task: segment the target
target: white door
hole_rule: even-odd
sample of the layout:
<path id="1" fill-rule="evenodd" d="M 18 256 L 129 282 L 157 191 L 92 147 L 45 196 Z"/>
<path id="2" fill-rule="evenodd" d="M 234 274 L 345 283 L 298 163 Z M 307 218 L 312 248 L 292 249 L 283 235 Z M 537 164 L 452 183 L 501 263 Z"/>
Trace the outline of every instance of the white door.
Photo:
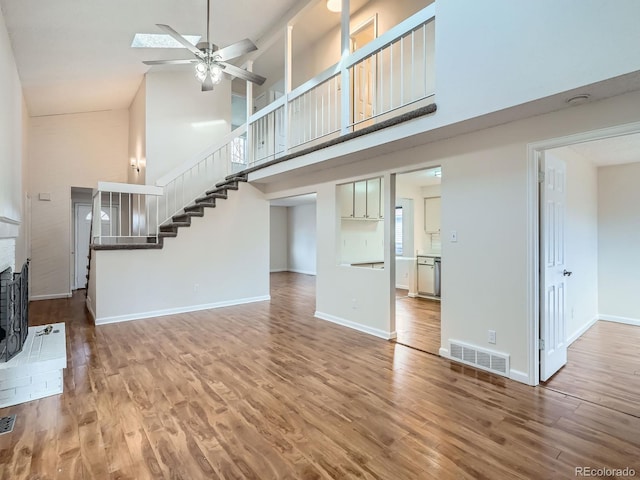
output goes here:
<path id="1" fill-rule="evenodd" d="M 86 284 L 86 276 L 87 272 L 90 237 L 91 215 L 92 208 L 91 205 L 77 204 L 75 211 L 75 270 L 74 289 L 85 288 Z"/>
<path id="2" fill-rule="evenodd" d="M 540 337 L 542 341 L 540 353 L 540 376 L 542 381 L 546 381 L 567 362 L 565 307 L 566 299 L 566 280 L 570 274 L 565 267 L 566 174 L 566 162 L 543 153 L 539 156 L 541 168 L 544 173 L 544 179 L 541 184 L 540 201 L 540 293 Z"/>

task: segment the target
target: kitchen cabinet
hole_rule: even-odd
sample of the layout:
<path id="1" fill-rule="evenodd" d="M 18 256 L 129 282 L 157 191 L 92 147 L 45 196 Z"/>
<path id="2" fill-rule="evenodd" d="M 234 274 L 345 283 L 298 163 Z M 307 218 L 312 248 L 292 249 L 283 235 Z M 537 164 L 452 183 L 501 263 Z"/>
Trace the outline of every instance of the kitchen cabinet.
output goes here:
<path id="1" fill-rule="evenodd" d="M 366 180 L 344 184 L 338 186 L 341 217 L 345 219 L 379 220 L 383 218 L 384 203 L 383 200 L 383 178 L 375 178 Z"/>
<path id="2" fill-rule="evenodd" d="M 348 183 L 338 186 L 339 196 L 341 215 L 342 218 L 353 218 L 354 214 L 354 183 Z"/>
<path id="3" fill-rule="evenodd" d="M 353 218 L 367 218 L 367 181 L 359 181 L 354 183 L 354 197 L 353 201 L 354 205 L 353 209 L 354 211 Z"/>
<path id="4" fill-rule="evenodd" d="M 440 233 L 441 225 L 441 197 L 430 197 L 424 199 L 424 229 L 426 233 Z"/>
<path id="5" fill-rule="evenodd" d="M 373 218 L 373 219 L 382 217 L 381 212 L 383 208 L 380 201 L 381 194 L 380 189 L 380 177 L 375 179 L 371 179 L 366 181 L 366 190 L 367 190 L 366 194 L 367 212 L 366 211 L 367 218 Z"/>
<path id="6" fill-rule="evenodd" d="M 435 259 L 431 257 L 421 257 L 419 256 L 417 260 L 418 280 L 417 288 L 419 294 L 428 295 L 435 295 Z"/>

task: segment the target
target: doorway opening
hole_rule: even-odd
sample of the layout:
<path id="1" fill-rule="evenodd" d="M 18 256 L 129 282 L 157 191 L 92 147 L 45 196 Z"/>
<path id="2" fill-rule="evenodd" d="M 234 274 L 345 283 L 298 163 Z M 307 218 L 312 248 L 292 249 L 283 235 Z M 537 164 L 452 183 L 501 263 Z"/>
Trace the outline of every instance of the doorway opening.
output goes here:
<path id="1" fill-rule="evenodd" d="M 86 285 L 86 277 L 87 273 L 90 238 L 91 215 L 92 209 L 92 189 L 79 187 L 71 187 L 71 207 L 72 249 L 70 261 L 70 265 L 71 279 L 70 277 L 71 290 L 85 289 Z"/>
<path id="2" fill-rule="evenodd" d="M 270 281 L 271 289 L 276 289 L 283 285 L 298 287 L 305 290 L 307 295 L 313 294 L 315 298 L 315 284 L 317 253 L 316 214 L 316 192 L 307 194 L 271 200 L 270 205 Z"/>
<path id="3" fill-rule="evenodd" d="M 539 339 L 534 362 L 538 367 L 535 383 L 568 395 L 636 416 L 640 415 L 640 378 L 637 374 L 638 346 L 640 342 L 640 304 L 638 300 L 640 257 L 634 238 L 638 238 L 637 207 L 640 201 L 637 185 L 640 180 L 640 123 L 558 139 L 530 147 L 535 166 L 541 172 L 539 187 L 539 316 L 534 339 Z"/>
<path id="4" fill-rule="evenodd" d="M 442 171 L 440 166 L 417 171 L 396 174 L 395 224 L 395 253 L 396 275 L 395 282 L 396 342 L 438 356 L 441 343 L 441 287 L 442 263 L 440 229 L 441 219 L 441 181 Z"/>
<path id="5" fill-rule="evenodd" d="M 377 73 L 376 56 L 373 55 L 352 69 L 351 87 L 351 97 L 353 100 L 351 116 L 351 120 L 355 130 L 361 129 L 372 124 L 373 122 L 372 118 L 375 114 L 374 97 L 376 90 L 376 79 Z M 375 15 L 354 29 L 350 35 L 351 53 L 361 48 L 376 38 L 378 33 L 377 19 L 377 15 Z"/>

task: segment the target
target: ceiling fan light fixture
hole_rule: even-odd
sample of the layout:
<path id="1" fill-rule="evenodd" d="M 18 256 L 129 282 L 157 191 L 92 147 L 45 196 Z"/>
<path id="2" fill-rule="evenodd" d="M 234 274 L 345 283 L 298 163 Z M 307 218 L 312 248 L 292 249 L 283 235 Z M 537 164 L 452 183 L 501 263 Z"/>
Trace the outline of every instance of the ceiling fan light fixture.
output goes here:
<path id="1" fill-rule="evenodd" d="M 205 62 L 201 61 L 196 64 L 195 69 L 195 75 L 197 79 L 201 82 L 205 82 L 204 81 L 208 73 L 208 68 Z"/>
<path id="2" fill-rule="evenodd" d="M 214 85 L 218 84 L 222 81 L 223 75 L 223 70 L 218 64 L 214 63 L 210 66 L 209 70 L 212 81 Z"/>
<path id="3" fill-rule="evenodd" d="M 330 12 L 336 13 L 340 13 L 342 9 L 342 0 L 327 0 L 326 4 L 327 8 Z"/>

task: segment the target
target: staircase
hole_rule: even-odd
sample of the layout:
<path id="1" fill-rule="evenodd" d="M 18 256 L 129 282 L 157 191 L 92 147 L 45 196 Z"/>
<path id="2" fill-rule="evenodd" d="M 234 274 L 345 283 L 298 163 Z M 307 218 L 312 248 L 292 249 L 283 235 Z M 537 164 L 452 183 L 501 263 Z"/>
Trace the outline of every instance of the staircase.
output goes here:
<path id="1" fill-rule="evenodd" d="M 190 227 L 192 217 L 204 217 L 207 208 L 215 208 L 217 200 L 224 200 L 228 198 L 228 192 L 231 190 L 238 190 L 240 182 L 247 182 L 248 173 L 238 173 L 227 177 L 221 182 L 215 184 L 214 188 L 208 190 L 200 197 L 196 198 L 194 202 L 183 208 L 181 212 L 171 217 L 169 221 L 160 225 L 157 238 L 154 236 L 147 236 L 147 243 L 143 243 L 91 244 L 91 250 L 128 250 L 161 249 L 163 248 L 165 238 L 174 238 L 178 236 L 179 229 L 183 227 Z"/>
<path id="2" fill-rule="evenodd" d="M 239 190 L 239 182 L 247 182 L 247 174 L 241 174 L 228 177 L 222 182 L 217 183 L 213 189 L 206 191 L 204 195 L 196 199 L 194 203 L 185 207 L 183 212 L 173 216 L 170 222 L 160 226 L 158 235 L 160 240 L 155 248 L 162 248 L 164 238 L 173 238 L 177 237 L 179 228 L 184 227 L 190 227 L 192 217 L 204 217 L 206 208 L 216 208 L 216 200 L 224 200 L 228 198 L 228 190 Z"/>

